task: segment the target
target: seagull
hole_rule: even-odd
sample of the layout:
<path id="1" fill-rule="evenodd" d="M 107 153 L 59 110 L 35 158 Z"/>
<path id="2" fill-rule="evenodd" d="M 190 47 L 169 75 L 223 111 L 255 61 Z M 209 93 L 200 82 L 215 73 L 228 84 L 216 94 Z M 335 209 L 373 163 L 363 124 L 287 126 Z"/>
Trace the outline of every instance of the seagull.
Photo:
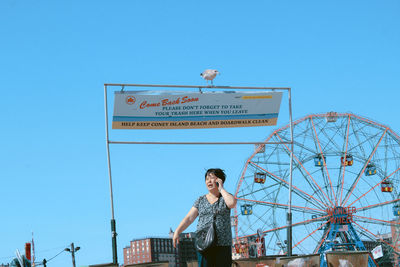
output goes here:
<path id="1" fill-rule="evenodd" d="M 207 79 L 207 84 L 209 80 L 210 82 L 211 80 L 211 85 L 213 85 L 213 80 L 216 76 L 217 74 L 221 74 L 216 70 L 211 69 L 207 69 L 201 73 L 200 76 L 202 76 L 206 81 Z"/>

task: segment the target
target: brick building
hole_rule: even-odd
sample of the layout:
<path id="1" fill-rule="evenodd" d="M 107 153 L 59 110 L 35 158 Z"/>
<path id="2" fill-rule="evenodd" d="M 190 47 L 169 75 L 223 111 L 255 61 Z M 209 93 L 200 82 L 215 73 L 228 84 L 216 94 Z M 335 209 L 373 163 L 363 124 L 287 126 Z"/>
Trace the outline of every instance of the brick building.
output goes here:
<path id="1" fill-rule="evenodd" d="M 152 237 L 132 240 L 129 245 L 123 249 L 124 259 L 124 266 L 136 264 L 160 262 L 168 261 L 170 267 L 174 267 L 176 266 L 183 267 L 187 266 L 186 262 L 197 259 L 194 244 L 194 237 L 192 233 L 188 234 L 181 234 L 179 245 L 177 249 L 173 247 L 172 238 L 160 238 Z"/>

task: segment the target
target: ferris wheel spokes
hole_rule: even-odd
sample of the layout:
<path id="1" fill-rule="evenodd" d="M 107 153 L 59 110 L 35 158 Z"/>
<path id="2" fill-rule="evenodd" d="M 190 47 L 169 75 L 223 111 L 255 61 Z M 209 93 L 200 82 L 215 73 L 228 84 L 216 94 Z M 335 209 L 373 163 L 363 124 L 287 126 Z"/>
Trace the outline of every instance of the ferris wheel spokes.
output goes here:
<path id="1" fill-rule="evenodd" d="M 325 215 L 323 216 L 317 217 L 312 219 L 306 220 L 292 224 L 292 227 L 300 226 L 321 221 L 326 218 L 330 216 L 326 215 Z M 269 229 L 261 232 L 264 234 L 267 234 L 273 232 L 274 232 L 288 228 L 287 224 L 283 226 L 278 227 L 271 229 Z M 248 237 L 255 236 L 258 234 L 256 233 L 254 234 L 252 234 L 238 237 L 239 239 L 243 239 Z M 326 224 L 327 222 L 323 224 L 322 225 L 320 228 Z"/>
<path id="2" fill-rule="evenodd" d="M 326 230 L 320 241 L 319 240 L 318 245 L 313 252 L 314 253 L 318 253 L 318 252 L 320 248 L 324 242 L 324 239 L 325 241 L 327 237 L 329 233 L 329 232 L 330 231 Z"/>
<path id="3" fill-rule="evenodd" d="M 350 115 L 348 115 L 347 129 L 346 132 L 345 149 L 345 159 L 347 156 L 348 148 L 349 138 L 350 120 Z M 341 186 L 340 195 L 340 199 L 339 203 L 342 203 L 343 192 L 344 186 L 344 182 L 345 174 L 346 164 L 344 164 L 343 167 L 343 172 Z M 340 180 L 340 176 L 339 174 L 339 178 Z"/>
<path id="4" fill-rule="evenodd" d="M 265 187 L 258 189 L 246 194 L 243 194 L 237 197 L 239 197 L 244 198 L 250 196 L 251 196 L 257 193 L 262 191 L 265 192 L 265 189 L 273 189 L 271 188 L 276 187 L 280 185 L 277 183 L 276 184 L 272 184 L 266 187 Z M 265 193 L 267 194 L 263 197 L 266 198 L 271 194 L 273 193 Z"/>
<path id="5" fill-rule="evenodd" d="M 353 215 L 353 216 L 357 221 L 361 221 L 365 222 L 370 223 L 382 224 L 388 226 L 396 225 L 400 225 L 400 223 L 395 221 L 390 221 L 384 220 L 373 218 L 357 215 Z M 355 218 L 360 218 L 365 220 L 358 220 Z M 372 221 L 374 222 L 371 222 Z M 381 223 L 378 223 L 379 222 Z"/>
<path id="6" fill-rule="evenodd" d="M 255 225 L 257 225 L 258 222 L 260 222 L 264 223 L 264 225 L 260 227 L 259 226 L 256 228 L 261 229 L 267 224 L 263 219 L 265 214 L 271 210 L 267 210 L 261 215 L 254 214 L 257 219 L 252 223 Z M 258 231 L 254 231 L 257 229 L 252 229 L 252 228 L 249 224 L 249 230 L 251 227 L 252 231 L 252 232 L 256 232 Z M 276 227 L 276 224 L 274 223 L 272 223 L 273 227 Z"/>
<path id="7" fill-rule="evenodd" d="M 321 134 L 321 133 L 327 138 L 327 142 L 326 142 L 324 147 L 322 147 L 322 151 L 326 151 L 326 150 L 331 143 L 334 147 L 336 147 L 336 150 L 339 151 L 341 150 L 341 148 L 334 140 L 337 135 L 340 131 L 340 128 L 336 129 L 336 132 L 331 135 L 333 136 L 329 136 L 326 132 L 323 127 L 321 128 L 319 133 Z"/>
<path id="8" fill-rule="evenodd" d="M 370 125 L 367 124 L 366 125 L 364 121 L 362 125 L 363 126 L 356 128 L 357 119 L 356 121 L 353 117 L 351 123 L 352 128 L 352 132 L 351 136 L 355 138 L 357 142 L 351 147 L 348 149 L 351 151 L 356 148 L 359 148 L 364 158 L 367 158 L 367 154 L 364 149 L 364 145 L 369 142 L 373 148 L 374 144 L 371 142 L 376 139 L 380 132 L 380 129 L 376 129 L 378 130 L 375 134 L 370 134 L 372 135 L 368 136 L 363 132 L 366 131 L 369 127 L 370 129 Z M 366 139 L 362 140 L 361 141 L 361 136 L 360 135 Z"/>
<path id="9" fill-rule="evenodd" d="M 255 203 L 266 206 L 280 208 L 285 210 L 287 209 L 289 205 L 288 204 L 284 204 L 271 202 L 263 201 L 248 199 L 238 197 L 235 199 L 242 201 L 248 202 Z M 292 208 L 297 211 L 304 212 L 312 214 L 324 214 L 325 212 L 325 210 L 307 207 L 298 206 L 292 205 Z"/>
<path id="10" fill-rule="evenodd" d="M 336 206 L 337 204 L 337 200 L 334 191 L 331 179 L 330 178 L 328 170 L 325 159 L 320 142 L 318 137 L 314 123 L 312 117 L 310 118 L 313 129 L 315 134 L 315 138 L 318 144 L 319 149 L 320 153 L 322 156 L 323 163 L 323 167 L 324 167 L 327 174 L 327 175 L 331 189 L 331 193 L 334 197 Z"/>
<path id="11" fill-rule="evenodd" d="M 307 199 L 307 197 L 303 196 L 305 195 L 312 199 L 320 203 L 326 207 L 328 207 L 328 205 L 317 199 L 311 195 L 302 190 L 297 187 L 293 185 L 292 184 L 292 188 L 296 191 L 293 192 L 296 193 L 301 197 L 304 199 Z M 251 162 L 249 163 L 268 174 L 286 185 L 287 189 L 289 185 L 289 184 L 287 181 L 279 177 L 265 169 L 257 164 L 253 162 Z M 320 206 L 313 202 L 312 203 L 313 205 L 317 207 L 321 207 Z M 304 195 L 302 195 L 303 193 Z M 299 193 L 300 192 L 302 193 Z"/>
<path id="12" fill-rule="evenodd" d="M 366 207 L 361 207 L 356 209 L 356 212 L 361 211 L 363 211 L 378 207 L 380 207 L 391 204 L 397 202 L 399 202 L 400 200 L 400 198 L 398 198 L 396 199 L 384 202 L 371 205 L 365 206 Z"/>
<path id="13" fill-rule="evenodd" d="M 379 182 L 374 186 L 370 188 L 367 192 L 363 194 L 355 200 L 348 206 L 352 206 L 362 198 L 365 196 L 374 189 L 378 186 L 380 185 L 396 173 L 400 170 L 400 167 L 394 171 L 388 176 L 381 181 Z"/>
<path id="14" fill-rule="evenodd" d="M 349 191 L 347 192 L 344 200 L 343 203 L 340 204 L 344 207 L 349 199 L 362 175 L 363 175 L 366 168 L 370 162 L 378 147 L 381 142 L 387 131 L 387 127 L 384 132 L 381 136 L 379 140 L 375 146 L 369 157 L 367 162 L 364 165 L 355 182 L 354 181 Z"/>
<path id="15" fill-rule="evenodd" d="M 326 198 L 332 205 L 333 207 L 333 204 L 331 200 L 326 194 L 324 190 L 322 190 L 321 186 L 318 184 L 308 171 L 294 153 L 293 154 L 293 159 L 298 163 L 311 179 L 318 188 L 320 190 L 316 192 L 322 192 L 322 193 Z M 283 144 L 288 152 L 291 153 L 291 151 L 287 145 L 285 144 Z M 280 134 L 275 133 L 276 136 L 282 141 L 284 140 L 278 135 Z M 303 176 L 307 182 L 308 181 L 304 175 Z M 325 206 L 327 205 L 325 204 L 324 204 Z"/>
<path id="16" fill-rule="evenodd" d="M 317 228 L 313 231 L 307 235 L 301 240 L 292 247 L 292 249 L 296 248 L 297 246 L 303 242 L 308 238 L 310 237 L 323 227 L 329 222 L 327 220 L 326 222 L 322 224 Z"/>

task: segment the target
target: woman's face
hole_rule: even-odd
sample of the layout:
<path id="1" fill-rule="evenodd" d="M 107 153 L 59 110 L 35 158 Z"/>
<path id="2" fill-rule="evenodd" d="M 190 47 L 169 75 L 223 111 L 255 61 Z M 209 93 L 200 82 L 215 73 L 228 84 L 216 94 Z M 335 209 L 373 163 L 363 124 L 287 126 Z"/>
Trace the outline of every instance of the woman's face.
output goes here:
<path id="1" fill-rule="evenodd" d="M 216 181 L 217 177 L 214 174 L 210 173 L 206 176 L 205 182 L 208 190 L 211 190 L 218 187 L 216 185 Z"/>

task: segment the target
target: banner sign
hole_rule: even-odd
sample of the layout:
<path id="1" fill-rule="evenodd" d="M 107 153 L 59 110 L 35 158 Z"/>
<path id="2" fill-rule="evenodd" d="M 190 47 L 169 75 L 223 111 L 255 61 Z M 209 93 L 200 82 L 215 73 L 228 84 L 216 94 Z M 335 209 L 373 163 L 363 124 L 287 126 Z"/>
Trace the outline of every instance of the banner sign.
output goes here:
<path id="1" fill-rule="evenodd" d="M 232 91 L 196 93 L 192 92 L 148 91 L 116 91 L 115 95 L 114 112 L 112 126 L 113 129 L 182 129 L 205 128 L 245 127 L 254 126 L 263 126 L 276 125 L 282 96 L 282 92 L 246 92 Z"/>
<path id="2" fill-rule="evenodd" d="M 383 257 L 383 253 L 382 246 L 380 245 L 376 247 L 371 251 L 371 252 L 373 256 L 374 260 L 375 259 Z"/>

